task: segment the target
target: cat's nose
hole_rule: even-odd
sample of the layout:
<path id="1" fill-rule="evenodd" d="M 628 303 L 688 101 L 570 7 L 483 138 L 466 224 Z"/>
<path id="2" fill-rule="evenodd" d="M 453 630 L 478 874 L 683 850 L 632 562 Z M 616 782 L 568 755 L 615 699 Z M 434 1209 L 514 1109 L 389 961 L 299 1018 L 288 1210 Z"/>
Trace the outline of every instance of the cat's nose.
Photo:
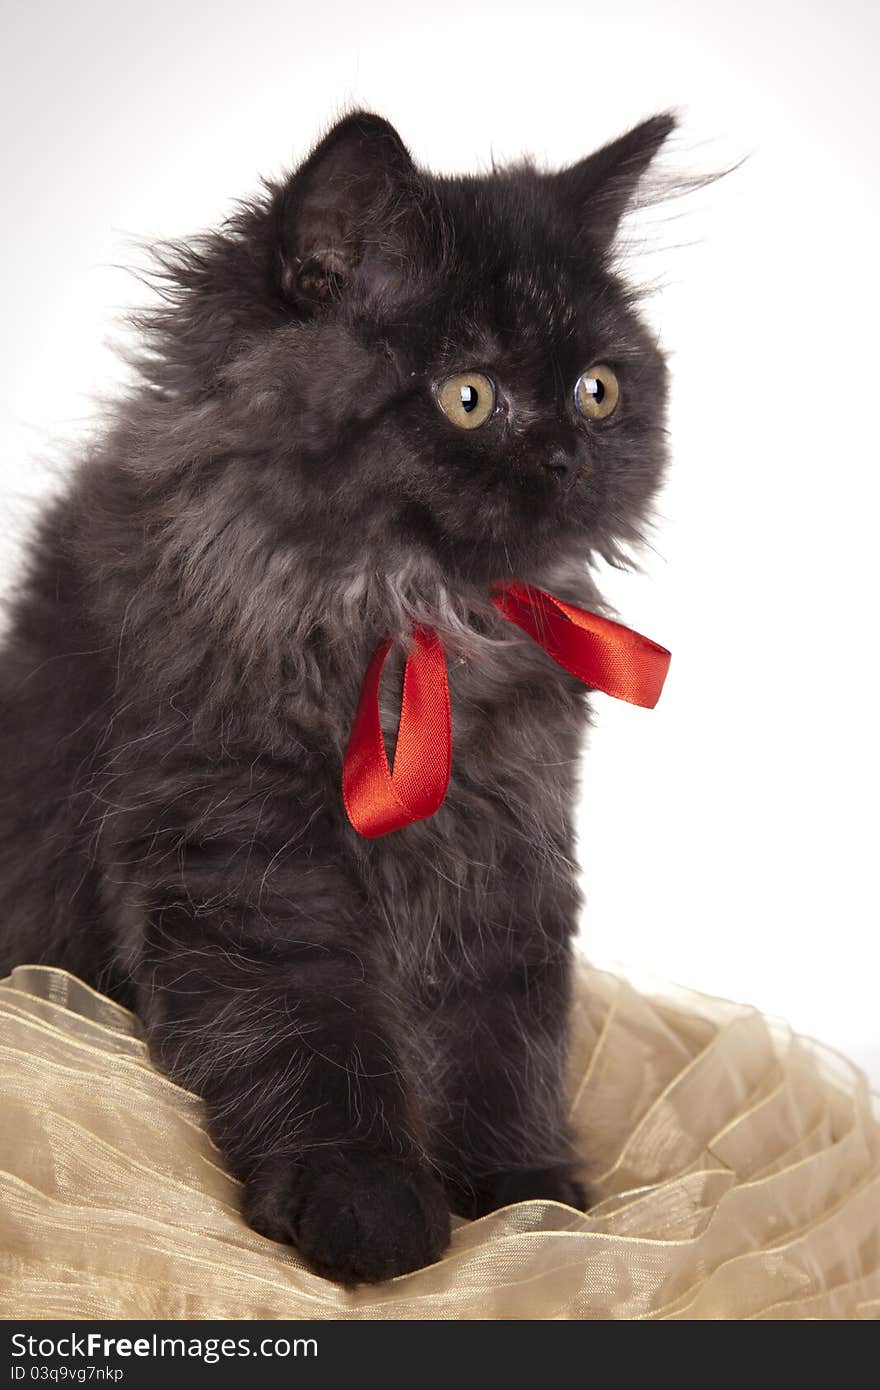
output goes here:
<path id="1" fill-rule="evenodd" d="M 560 447 L 556 446 L 550 449 L 542 462 L 544 469 L 556 477 L 561 484 L 566 488 L 571 486 L 577 474 L 578 465 L 575 458 Z"/>

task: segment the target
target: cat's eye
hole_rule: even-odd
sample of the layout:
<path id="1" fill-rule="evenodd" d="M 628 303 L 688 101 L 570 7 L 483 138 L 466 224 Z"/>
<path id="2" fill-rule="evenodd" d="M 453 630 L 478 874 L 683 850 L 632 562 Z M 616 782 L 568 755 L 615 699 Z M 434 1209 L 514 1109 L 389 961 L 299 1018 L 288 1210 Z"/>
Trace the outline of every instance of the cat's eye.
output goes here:
<path id="1" fill-rule="evenodd" d="M 463 429 L 472 430 L 484 424 L 493 414 L 495 407 L 495 388 L 490 378 L 480 372 L 469 372 L 451 376 L 440 383 L 436 390 L 436 397 L 442 411 L 453 424 Z"/>
<path id="2" fill-rule="evenodd" d="M 596 420 L 605 419 L 616 410 L 620 397 L 619 383 L 616 374 L 609 366 L 602 364 L 594 364 L 578 379 L 575 389 L 575 402 L 578 412 L 587 419 Z"/>

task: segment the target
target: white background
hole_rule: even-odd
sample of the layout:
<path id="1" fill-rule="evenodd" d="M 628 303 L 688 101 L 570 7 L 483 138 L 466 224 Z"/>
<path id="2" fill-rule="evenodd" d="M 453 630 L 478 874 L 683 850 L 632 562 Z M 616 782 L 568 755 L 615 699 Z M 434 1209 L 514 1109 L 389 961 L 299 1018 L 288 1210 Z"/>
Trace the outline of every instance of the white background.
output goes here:
<path id="1" fill-rule="evenodd" d="M 182 235 L 215 221 L 258 177 L 294 163 L 345 103 L 369 104 L 394 120 L 419 161 L 441 170 L 471 170 L 528 151 L 552 165 L 574 160 L 654 110 L 677 107 L 685 122 L 674 160 L 683 171 L 709 171 L 748 155 L 746 165 L 633 237 L 651 251 L 637 263 L 641 278 L 663 286 L 649 307 L 673 363 L 673 471 L 643 574 L 607 576 L 606 590 L 624 619 L 675 651 L 664 700 L 653 714 L 603 701 L 586 768 L 580 825 L 589 901 L 583 936 L 589 953 L 760 1005 L 863 1062 L 880 1082 L 880 935 L 876 902 L 877 646 L 878 140 L 877 4 L 740 0 L 724 7 L 694 0 L 464 4 L 322 2 L 6 2 L 2 47 L 3 327 L 0 343 L 0 584 L 8 584 L 29 505 L 90 416 L 90 394 L 107 389 L 119 371 L 105 343 L 119 309 L 144 294 L 117 266 L 134 260 L 129 238 Z"/>

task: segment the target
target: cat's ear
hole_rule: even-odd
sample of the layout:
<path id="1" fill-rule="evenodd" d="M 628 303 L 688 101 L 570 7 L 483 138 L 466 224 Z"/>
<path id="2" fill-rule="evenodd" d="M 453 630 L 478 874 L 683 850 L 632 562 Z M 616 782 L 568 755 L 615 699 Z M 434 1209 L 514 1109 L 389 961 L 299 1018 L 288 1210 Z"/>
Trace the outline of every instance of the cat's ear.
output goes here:
<path id="1" fill-rule="evenodd" d="M 405 271 L 406 208 L 413 203 L 416 172 L 411 157 L 395 129 L 380 116 L 358 111 L 344 118 L 321 141 L 283 189 L 280 205 L 279 250 L 282 289 L 287 297 L 304 305 L 324 303 L 354 290 L 371 297 L 388 297 Z"/>
<path id="2" fill-rule="evenodd" d="M 575 214 L 579 226 L 595 248 L 604 249 L 611 244 L 623 215 L 632 203 L 641 179 L 677 124 L 674 114 L 664 113 L 652 117 L 584 159 L 555 176 L 564 201 Z"/>

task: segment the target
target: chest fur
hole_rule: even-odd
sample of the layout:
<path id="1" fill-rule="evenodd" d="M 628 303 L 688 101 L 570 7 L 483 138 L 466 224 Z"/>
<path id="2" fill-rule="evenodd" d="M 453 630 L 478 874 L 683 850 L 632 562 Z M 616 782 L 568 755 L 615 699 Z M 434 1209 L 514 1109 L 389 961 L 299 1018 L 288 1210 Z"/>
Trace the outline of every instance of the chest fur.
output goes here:
<path id="1" fill-rule="evenodd" d="M 435 817 L 363 846 L 365 877 L 374 910 L 387 927 L 393 965 L 422 987 L 453 972 L 478 975 L 507 956 L 517 957 L 531 934 L 539 947 L 546 920 L 564 900 L 569 916 L 575 902 L 572 815 L 579 758 L 588 717 L 585 689 L 538 650 L 514 637 L 485 651 L 454 657 L 448 662 L 453 731 L 453 769 L 447 800 Z M 400 673 L 396 670 L 384 709 L 391 733 Z"/>

